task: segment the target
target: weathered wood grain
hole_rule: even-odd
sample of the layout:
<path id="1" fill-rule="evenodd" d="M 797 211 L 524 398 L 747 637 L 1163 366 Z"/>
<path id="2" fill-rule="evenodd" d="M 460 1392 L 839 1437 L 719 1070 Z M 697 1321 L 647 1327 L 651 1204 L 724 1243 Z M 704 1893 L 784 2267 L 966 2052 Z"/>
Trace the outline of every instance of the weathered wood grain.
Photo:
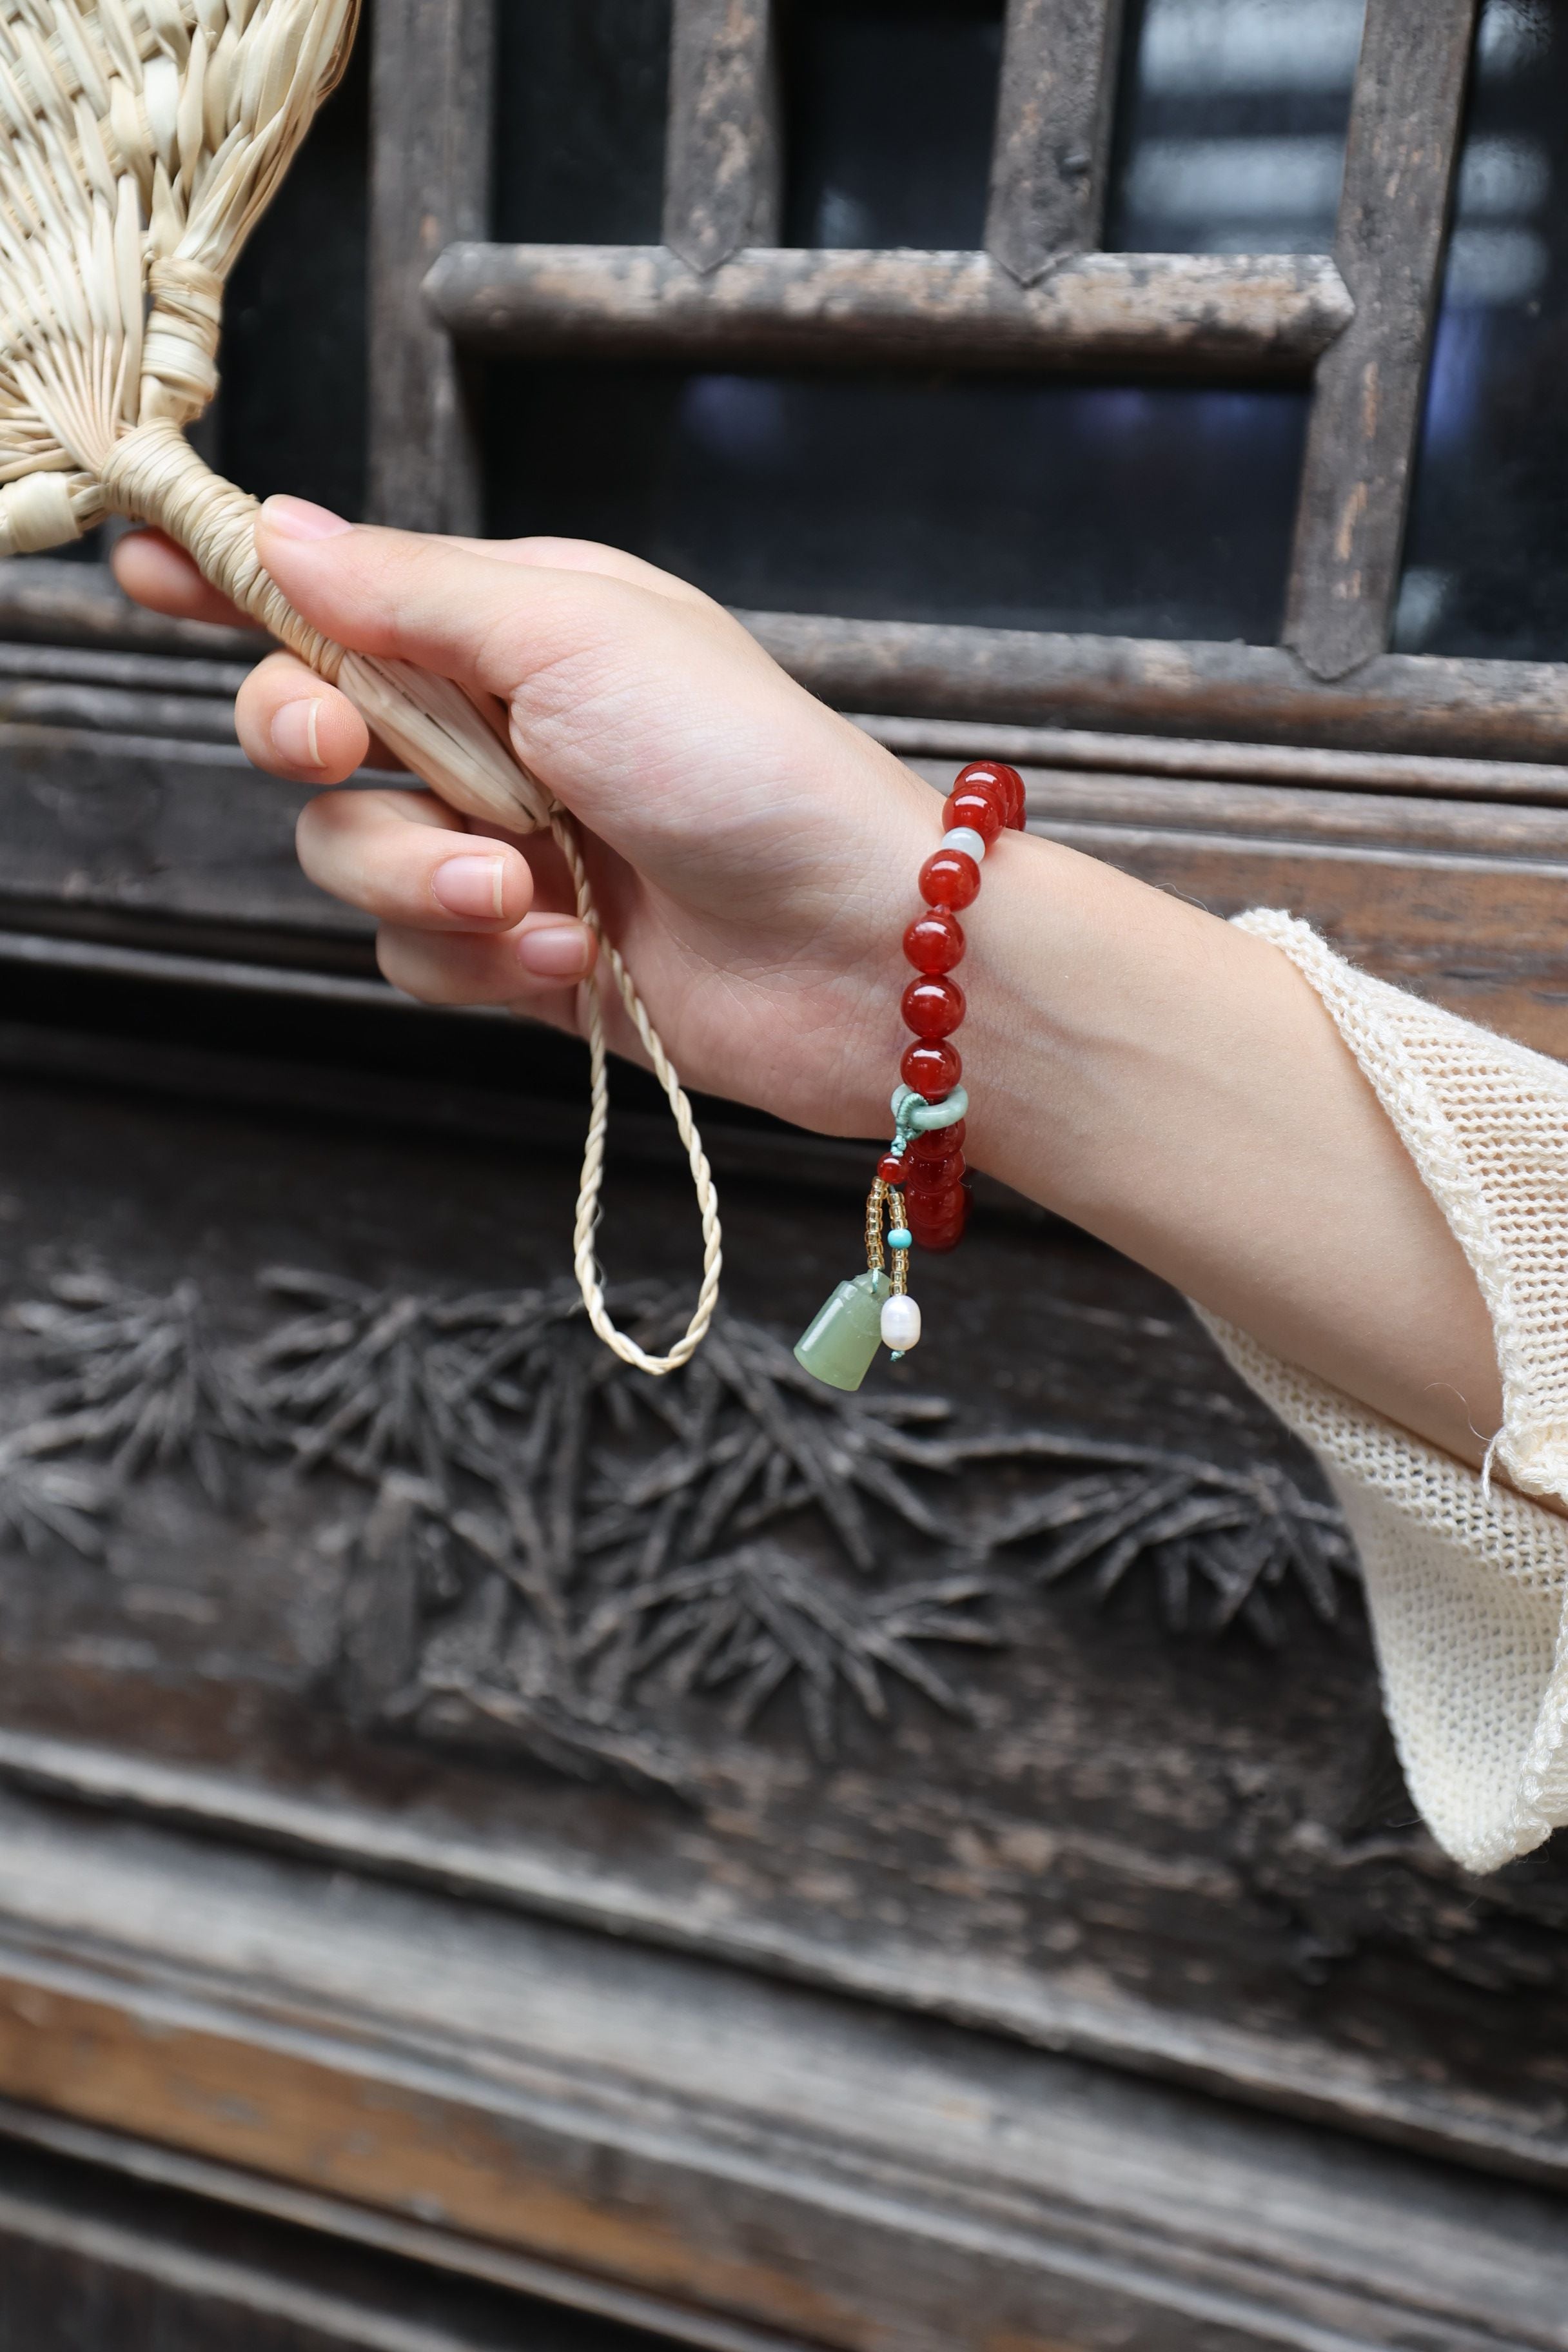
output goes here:
<path id="1" fill-rule="evenodd" d="M 700 277 L 664 247 L 451 244 L 430 268 L 424 292 L 436 316 L 459 342 L 483 351 L 922 366 L 1094 368 L 1124 365 L 1226 375 L 1303 374 L 1351 317 L 1350 300 L 1333 264 L 1324 257 L 1085 256 L 1067 262 L 1042 282 L 1025 287 L 984 254 L 750 248 Z"/>
<path id="2" fill-rule="evenodd" d="M 1354 321 L 1319 363 L 1302 477 L 1284 637 L 1316 676 L 1337 679 L 1386 649 L 1392 625 L 1428 356 L 1439 295 L 1444 235 L 1457 165 L 1461 113 L 1479 0 L 1368 0 L 1352 110 L 1335 257 L 1355 305 Z"/>
<path id="3" fill-rule="evenodd" d="M 473 416 L 458 356 L 421 299 L 421 280 L 446 244 L 487 233 L 490 183 L 494 0 L 378 0 L 372 29 L 372 140 L 370 244 L 368 467 L 371 518 L 421 530 L 473 532 L 481 528 L 482 495 Z"/>
<path id="4" fill-rule="evenodd" d="M 792 674 L 840 709 L 941 721 L 1077 728 L 1229 739 L 1239 744 L 1336 748 L 1359 755 L 1388 752 L 1552 763 L 1568 759 L 1568 665 L 1384 655 L 1347 680 L 1321 682 L 1289 651 L 1263 646 L 1110 637 L 753 612 L 740 616 Z M 44 557 L 0 562 L 0 639 L 60 650 L 79 647 L 235 662 L 258 659 L 268 643 L 259 634 L 167 620 L 132 606 L 96 568 Z M 64 671 L 19 664 L 12 675 L 62 676 Z M 150 688 L 174 682 L 167 672 L 148 671 Z M 135 673 L 117 672 L 104 682 L 131 686 Z"/>
<path id="5" fill-rule="evenodd" d="M 0 2100 L 0 2342 L 33 2352 L 92 2352 L 101 2345 L 153 2346 L 165 2352 L 656 2352 L 679 2339 L 711 2352 L 798 2352 L 774 2334 L 688 2310 L 676 2315 L 684 2335 L 670 2336 L 667 2302 L 491 2244 L 157 2146 Z"/>
<path id="6" fill-rule="evenodd" d="M 182 654 L 204 659 L 255 661 L 270 643 L 260 631 L 174 620 L 139 606 L 120 593 L 107 566 L 44 556 L 0 560 L 0 639 L 52 648 L 82 646 L 144 653 L 153 657 Z"/>
<path id="7" fill-rule="evenodd" d="M 464 2239 L 637 2294 L 680 2341 L 737 2347 L 807 2342 L 858 2352 L 1208 2352 L 1301 2342 L 1474 2352 L 1479 2340 L 1546 2352 L 1568 2347 L 1562 2204 L 1058 2059 L 666 1953 L 384 1887 L 304 1862 L 270 1861 L 47 1811 L 10 1798 L 0 1803 L 0 2084 L 7 2097 L 104 2133 L 135 2134 L 221 2168 L 237 2202 L 248 2176 L 264 2211 L 267 2179 Z"/>
<path id="8" fill-rule="evenodd" d="M 963 762 L 975 757 L 994 758 L 1023 766 L 1110 775 L 1277 783 L 1310 789 L 1460 800 L 1475 803 L 1568 804 L 1568 766 L 1391 752 L 1370 752 L 1124 734 L 1089 729 L 1024 727 L 853 714 L 854 722 L 902 756 Z"/>
<path id="9" fill-rule="evenodd" d="M 1373 751 L 1431 752 L 1472 758 L 1561 761 L 1568 752 L 1568 668 L 1562 665 L 1384 655 L 1341 681 L 1318 681 L 1292 651 L 1267 646 L 1060 635 L 947 625 L 856 620 L 813 614 L 746 612 L 739 617 L 792 675 L 838 709 L 936 719 L 1137 730 Z"/>
<path id="10" fill-rule="evenodd" d="M 12 920 L 49 906 L 80 919 L 92 908 L 219 926 L 279 928 L 324 940 L 366 938 L 365 922 L 313 888 L 300 872 L 293 846 L 293 824 L 307 795 L 296 788 L 261 780 L 236 744 L 0 722 L 0 893 Z"/>
<path id="11" fill-rule="evenodd" d="M 783 183 L 783 155 L 772 0 L 674 0 L 663 227 L 667 247 L 692 268 L 706 275 L 746 247 L 776 245 L 779 234 Z"/>
<path id="12" fill-rule="evenodd" d="M 985 237 L 987 252 L 1023 286 L 1033 285 L 1065 254 L 1084 250 L 1097 243 L 1104 204 L 1123 0 L 1008 0 Z"/>
<path id="13" fill-rule="evenodd" d="M 250 638 L 251 660 L 230 660 L 196 656 L 107 650 L 100 647 L 0 642 L 0 681 L 28 684 L 51 683 L 112 688 L 121 691 L 205 698 L 231 697 L 239 689 L 265 640 Z"/>

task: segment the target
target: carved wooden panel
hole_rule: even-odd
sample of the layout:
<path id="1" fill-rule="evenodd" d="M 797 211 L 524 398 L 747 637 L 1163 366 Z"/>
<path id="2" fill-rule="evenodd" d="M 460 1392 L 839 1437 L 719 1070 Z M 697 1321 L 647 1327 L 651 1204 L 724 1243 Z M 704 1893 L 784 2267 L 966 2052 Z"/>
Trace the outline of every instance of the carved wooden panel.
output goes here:
<path id="1" fill-rule="evenodd" d="M 795 1185 L 783 1143 L 762 1155 L 775 1181 L 730 1187 L 731 1321 L 710 1367 L 672 1394 L 635 1395 L 553 1311 L 574 1178 L 540 1140 L 421 1138 L 429 1088 L 385 1089 L 377 1122 L 224 1110 L 219 1058 L 164 1053 L 163 1105 L 13 1081 L 4 1156 L 8 1445 L 0 1766 L 30 1780 L 225 1826 L 777 1968 L 1541 2169 L 1558 2166 L 1562 1864 L 1551 1853 L 1471 1888 L 1433 1853 L 1391 1777 L 1369 1649 L 1308 1469 L 1161 1287 L 1059 1227 L 995 1211 L 926 1302 L 946 1340 L 938 1395 L 910 1369 L 858 1407 L 799 1395 L 778 1346 L 841 1271 L 854 1195 Z M 636 1260 L 611 1272 L 660 1284 L 689 1278 L 693 1250 L 676 1180 L 634 1164 Z"/>

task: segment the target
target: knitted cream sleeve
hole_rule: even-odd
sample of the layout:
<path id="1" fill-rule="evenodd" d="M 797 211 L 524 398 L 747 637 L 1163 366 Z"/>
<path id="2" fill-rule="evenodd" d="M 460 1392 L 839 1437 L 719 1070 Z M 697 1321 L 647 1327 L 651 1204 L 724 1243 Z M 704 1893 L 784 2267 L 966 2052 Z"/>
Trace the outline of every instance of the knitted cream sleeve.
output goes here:
<path id="1" fill-rule="evenodd" d="M 1203 1318 L 1231 1363 L 1318 1456 L 1344 1510 L 1362 1560 L 1389 1715 L 1413 1797 L 1438 1841 L 1468 1870 L 1485 1873 L 1533 1848 L 1568 1819 L 1568 1521 L 1526 1498 L 1532 1494 L 1568 1498 L 1568 1068 L 1353 969 L 1304 924 L 1280 912 L 1253 911 L 1239 926 L 1279 947 L 1312 983 L 1382 1102 L 1474 1269 L 1494 1326 L 1505 1412 L 1490 1459 L 1522 1494 L 1499 1486 L 1310 1375 L 1277 1360 L 1237 1328 Z"/>

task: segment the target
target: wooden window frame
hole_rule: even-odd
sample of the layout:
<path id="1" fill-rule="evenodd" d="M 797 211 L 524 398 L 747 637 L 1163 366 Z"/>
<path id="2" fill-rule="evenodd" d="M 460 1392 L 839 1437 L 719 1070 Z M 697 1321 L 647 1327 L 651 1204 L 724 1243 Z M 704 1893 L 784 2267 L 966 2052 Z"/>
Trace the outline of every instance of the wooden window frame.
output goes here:
<path id="1" fill-rule="evenodd" d="M 747 621 L 807 684 L 850 709 L 1013 722 L 1107 725 L 1487 757 L 1557 758 L 1568 748 L 1568 665 L 1447 660 L 1388 653 L 1479 0 L 1367 0 L 1333 253 L 1254 257 L 1108 254 L 1098 248 L 1121 39 L 1121 0 L 1008 0 L 984 252 L 805 251 L 779 247 L 780 145 L 772 0 L 675 0 L 662 246 L 503 245 L 487 241 L 495 0 L 380 0 L 374 35 L 370 469 L 373 512 L 417 529 L 475 530 L 481 518 L 479 460 L 462 380 L 469 353 L 658 355 L 701 362 L 947 365 L 1309 380 L 1313 391 L 1279 646 L 1183 643 L 758 613 Z"/>

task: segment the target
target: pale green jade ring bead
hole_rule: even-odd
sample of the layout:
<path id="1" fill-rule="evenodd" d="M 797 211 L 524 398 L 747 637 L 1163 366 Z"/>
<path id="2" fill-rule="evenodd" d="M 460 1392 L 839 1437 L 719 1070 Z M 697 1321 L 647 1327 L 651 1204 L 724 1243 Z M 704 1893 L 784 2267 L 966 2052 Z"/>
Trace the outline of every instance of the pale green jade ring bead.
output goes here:
<path id="1" fill-rule="evenodd" d="M 898 1129 L 902 1134 L 931 1131 L 951 1126 L 966 1116 L 969 1101 L 966 1089 L 961 1085 L 955 1086 L 940 1104 L 931 1104 L 915 1090 L 901 1083 L 892 1095 L 890 1106 Z"/>

